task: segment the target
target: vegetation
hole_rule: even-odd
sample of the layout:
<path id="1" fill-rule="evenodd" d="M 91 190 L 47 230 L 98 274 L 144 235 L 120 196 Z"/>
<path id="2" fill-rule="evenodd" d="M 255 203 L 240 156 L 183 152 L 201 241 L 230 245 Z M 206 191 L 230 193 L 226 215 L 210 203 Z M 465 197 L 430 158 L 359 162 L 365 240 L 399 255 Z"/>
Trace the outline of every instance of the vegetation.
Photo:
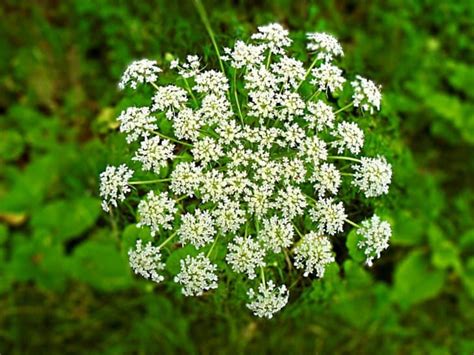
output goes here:
<path id="1" fill-rule="evenodd" d="M 296 37 L 303 38 L 305 31 L 327 31 L 337 36 L 345 48 L 344 68 L 361 73 L 383 85 L 382 110 L 366 141 L 391 162 L 394 174 L 390 192 L 381 203 L 394 228 L 390 247 L 371 269 L 356 261 L 346 261 L 342 267 L 328 266 L 324 280 L 306 280 L 292 292 L 289 305 L 272 320 L 260 320 L 243 310 L 244 299 L 237 299 L 220 288 L 210 297 L 183 298 L 178 289 L 150 284 L 131 275 L 126 255 L 130 241 L 139 232 L 134 220 L 103 214 L 98 196 L 98 176 L 108 163 L 119 164 L 127 149 L 123 136 L 109 133 L 118 127 L 116 119 L 122 109 L 136 103 L 116 89 L 121 73 L 133 59 L 148 57 L 167 64 L 172 56 L 198 53 L 218 67 L 208 35 L 192 2 L 153 1 L 149 2 L 75 0 L 38 2 L 4 0 L 0 7 L 0 157 L 0 353 L 243 353 L 396 353 L 473 354 L 474 344 L 474 186 L 471 179 L 474 172 L 474 39 L 472 34 L 474 9 L 470 1 L 440 2 L 436 0 L 368 2 L 334 1 L 204 1 L 217 41 L 222 47 L 255 31 L 256 26 L 275 21 L 285 24 Z"/>

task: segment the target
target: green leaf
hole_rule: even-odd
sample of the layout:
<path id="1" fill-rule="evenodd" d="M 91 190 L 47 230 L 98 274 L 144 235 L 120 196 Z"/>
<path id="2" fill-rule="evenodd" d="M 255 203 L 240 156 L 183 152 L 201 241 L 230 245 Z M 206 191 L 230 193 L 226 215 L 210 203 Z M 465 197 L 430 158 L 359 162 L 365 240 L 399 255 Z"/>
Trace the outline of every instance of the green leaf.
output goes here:
<path id="1" fill-rule="evenodd" d="M 422 302 L 435 297 L 441 292 L 445 279 L 445 271 L 434 269 L 430 263 L 428 256 L 419 251 L 413 251 L 401 262 L 398 265 L 395 271 L 394 280 L 393 296 L 395 301 L 399 303 L 402 307 L 407 308 L 412 305 Z"/>
<path id="2" fill-rule="evenodd" d="M 362 249 L 358 247 L 358 243 L 362 238 L 362 236 L 358 235 L 356 231 L 356 229 L 352 229 L 347 236 L 346 245 L 349 251 L 349 254 L 354 261 L 359 262 L 363 262 L 366 258 L 366 257 L 363 250 Z"/>
<path id="3" fill-rule="evenodd" d="M 10 161 L 16 159 L 20 157 L 24 150 L 24 141 L 22 136 L 17 131 L 9 130 L 0 131 L 0 160 Z"/>
<path id="4" fill-rule="evenodd" d="M 114 291 L 124 289 L 130 286 L 132 282 L 131 272 L 128 264 L 128 260 L 122 255 L 112 241 L 107 242 L 91 240 L 81 244 L 73 252 L 72 273 L 75 278 L 96 288 L 103 291 Z"/>
<path id="5" fill-rule="evenodd" d="M 461 279 L 471 298 L 474 299 L 474 257 L 470 257 L 467 261 L 463 271 L 461 273 Z"/>
<path id="6" fill-rule="evenodd" d="M 197 256 L 198 252 L 193 245 L 188 244 L 182 248 L 180 248 L 172 252 L 170 256 L 167 258 L 166 263 L 166 268 L 171 274 L 175 275 L 179 273 L 180 269 L 180 260 L 184 259 L 187 255 L 193 256 Z"/>
<path id="7" fill-rule="evenodd" d="M 57 239 L 66 240 L 78 236 L 94 225 L 101 212 L 100 203 L 98 199 L 90 197 L 84 197 L 72 200 L 57 200 L 46 205 L 45 207 L 34 214 L 31 221 L 31 226 L 36 229 L 41 229 L 50 231 Z"/>
<path id="8" fill-rule="evenodd" d="M 456 245 L 455 245 L 449 240 L 445 238 L 443 232 L 440 228 L 435 225 L 431 225 L 428 230 L 429 239 L 430 245 L 432 249 L 432 261 L 433 265 L 441 269 L 445 269 L 449 267 L 453 267 L 458 273 L 461 269 L 461 263 L 459 257 L 459 252 Z"/>
<path id="9" fill-rule="evenodd" d="M 396 222 L 393 226 L 393 234 L 391 238 L 391 242 L 394 245 L 401 245 L 406 246 L 417 245 L 422 243 L 424 238 L 425 230 L 424 224 L 419 222 L 421 221 L 413 215 L 412 211 L 408 210 L 401 210 L 396 216 Z"/>

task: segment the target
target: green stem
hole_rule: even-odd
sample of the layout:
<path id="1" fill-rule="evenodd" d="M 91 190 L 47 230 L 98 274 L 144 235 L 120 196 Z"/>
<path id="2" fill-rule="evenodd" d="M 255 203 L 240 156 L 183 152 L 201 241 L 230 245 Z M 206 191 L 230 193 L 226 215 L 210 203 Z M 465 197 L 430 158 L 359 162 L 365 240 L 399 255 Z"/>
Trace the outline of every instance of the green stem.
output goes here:
<path id="1" fill-rule="evenodd" d="M 200 105 L 199 104 L 197 99 L 192 91 L 192 90 L 187 79 L 185 77 L 184 79 L 185 85 L 187 89 L 188 92 L 192 98 L 196 106 Z"/>
<path id="2" fill-rule="evenodd" d="M 171 181 L 171 178 L 166 178 L 164 179 L 157 179 L 151 180 L 133 181 L 129 181 L 129 185 L 133 185 L 148 184 L 158 183 Z"/>
<path id="3" fill-rule="evenodd" d="M 242 125 L 243 127 L 244 125 L 244 121 L 239 101 L 237 90 L 237 79 L 236 81 L 237 75 L 237 70 L 238 69 L 234 68 L 233 77 L 233 88 L 234 96 L 238 112 Z"/>
<path id="4" fill-rule="evenodd" d="M 346 222 L 353 226 L 357 228 L 361 228 L 361 226 L 354 222 L 348 219 L 345 219 L 345 223 Z"/>
<path id="5" fill-rule="evenodd" d="M 219 238 L 220 234 L 218 234 L 215 239 L 211 247 L 206 256 L 206 257 L 210 258 L 209 257 L 213 250 L 215 246 L 216 245 Z"/>
<path id="6" fill-rule="evenodd" d="M 151 85 L 157 90 L 159 90 L 159 87 L 153 82 L 151 82 Z"/>
<path id="7" fill-rule="evenodd" d="M 177 231 L 175 232 L 162 243 L 158 246 L 158 249 L 160 249 L 176 236 L 177 232 Z"/>
<path id="8" fill-rule="evenodd" d="M 224 75 L 225 75 L 225 71 L 218 46 L 217 45 L 213 31 L 211 26 L 205 9 L 201 1 L 202 0 L 193 0 L 193 1 L 203 23 L 209 35 L 214 48 L 217 55 L 220 68 Z"/>
<path id="9" fill-rule="evenodd" d="M 340 175 L 343 176 L 352 176 L 355 174 L 351 173 L 347 173 L 341 172 Z"/>
<path id="10" fill-rule="evenodd" d="M 319 96 L 319 95 L 321 92 L 321 90 L 317 89 L 319 90 L 317 90 L 309 97 L 307 101 L 311 101 L 312 100 L 314 96 Z"/>
<path id="11" fill-rule="evenodd" d="M 361 160 L 360 160 L 356 158 L 349 157 L 343 156 L 328 156 L 328 159 L 343 160 L 353 161 L 356 162 L 361 163 Z"/>
<path id="12" fill-rule="evenodd" d="M 193 145 L 182 141 L 180 141 L 171 137 L 169 137 L 157 131 L 151 131 L 155 134 L 161 137 L 162 138 L 167 139 L 178 144 L 185 145 L 183 146 L 193 147 Z"/>
<path id="13" fill-rule="evenodd" d="M 269 51 L 268 54 L 266 64 L 266 68 L 267 70 L 270 66 L 271 58 L 271 51 Z"/>
<path id="14" fill-rule="evenodd" d="M 350 103 L 345 106 L 334 112 L 335 115 L 353 106 L 353 102 Z"/>
<path id="15" fill-rule="evenodd" d="M 314 203 L 318 203 L 319 202 L 312 197 L 306 194 L 304 194 L 306 197 Z"/>
<path id="16" fill-rule="evenodd" d="M 316 64 L 318 60 L 317 56 L 313 61 L 310 66 L 306 72 L 304 77 L 299 84 L 295 91 L 299 91 L 298 90 L 309 75 L 311 71 Z"/>
<path id="17" fill-rule="evenodd" d="M 264 269 L 261 265 L 260 269 L 261 267 L 261 276 L 262 282 L 265 288 L 266 288 L 266 283 L 265 278 Z"/>
<path id="18" fill-rule="evenodd" d="M 186 195 L 185 195 L 180 197 L 174 200 L 176 201 L 174 202 L 178 203 L 183 200 L 189 197 Z"/>
<path id="19" fill-rule="evenodd" d="M 302 237 L 303 239 L 303 235 L 300 231 L 296 226 L 294 223 L 292 223 L 294 228 L 301 239 Z"/>

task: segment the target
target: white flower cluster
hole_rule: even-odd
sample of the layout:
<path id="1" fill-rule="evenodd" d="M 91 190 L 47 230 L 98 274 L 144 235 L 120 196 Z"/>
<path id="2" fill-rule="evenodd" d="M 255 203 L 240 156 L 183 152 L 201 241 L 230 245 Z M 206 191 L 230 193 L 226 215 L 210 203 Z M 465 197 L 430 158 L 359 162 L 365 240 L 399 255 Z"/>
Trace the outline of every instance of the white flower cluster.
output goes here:
<path id="1" fill-rule="evenodd" d="M 248 294 L 251 302 L 246 305 L 256 316 L 270 319 L 287 304 L 289 296 L 289 292 L 286 286 L 284 285 L 277 287 L 271 279 L 266 285 L 263 281 L 258 287 L 258 294 L 255 293 L 254 289 L 249 289 Z"/>
<path id="2" fill-rule="evenodd" d="M 188 55 L 185 61 L 174 60 L 171 64 L 180 77 L 175 84 L 160 86 L 157 75 L 161 70 L 151 61 L 134 62 L 125 72 L 120 85 L 135 88 L 142 83 L 152 83 L 155 90 L 149 107 L 130 107 L 119 115 L 120 129 L 135 152 L 132 160 L 141 163 L 140 180 L 132 181 L 133 171 L 125 165 L 107 167 L 101 175 L 100 192 L 105 210 L 123 200 L 133 184 L 142 200 L 138 204 L 138 227 L 148 227 L 159 247 L 137 245 L 130 253 L 130 262 L 134 272 L 159 282 L 164 277 L 154 273 L 163 269 L 160 250 L 176 237 L 174 246 L 197 250 L 197 256 L 186 255 L 181 261 L 181 270 L 174 278 L 186 296 L 197 296 L 217 287 L 219 270 L 215 261 L 226 262 L 230 269 L 248 280 L 250 302 L 246 305 L 257 316 L 270 318 L 288 302 L 289 292 L 284 283 L 277 286 L 272 280 L 293 263 L 306 276 L 323 277 L 327 265 L 335 261 L 331 238 L 338 238 L 346 226 L 358 224 L 349 219 L 344 204 L 351 197 L 337 195 L 354 186 L 368 198 L 386 194 L 391 180 L 391 167 L 383 157 L 358 157 L 364 148 L 364 133 L 354 121 L 354 106 L 367 113 L 380 109 L 380 91 L 377 85 L 359 76 L 348 86 L 344 73 L 333 61 L 343 55 L 342 47 L 333 36 L 323 33 L 308 33 L 308 46 L 312 62 L 309 66 L 288 54 L 287 49 L 292 43 L 287 30 L 277 23 L 258 27 L 258 32 L 251 37 L 255 42 L 236 41 L 233 47 L 224 49 L 224 71 L 205 69 L 197 55 Z M 366 253 L 368 265 L 388 244 L 390 226 L 375 216 L 368 222 L 363 222 L 359 230 L 364 239 L 358 245 Z M 352 101 L 338 107 L 332 95 L 347 88 L 354 90 Z M 250 287 L 259 274 L 262 278 L 256 292 Z M 162 132 L 163 123 L 173 131 Z"/>
<path id="3" fill-rule="evenodd" d="M 128 253 L 129 257 L 129 262 L 131 267 L 135 273 L 147 279 L 150 279 L 158 284 L 164 280 L 164 276 L 160 275 L 159 272 L 165 269 L 165 264 L 161 262 L 161 254 L 158 247 L 154 247 L 149 241 L 144 247 L 142 244 L 142 239 L 137 239 L 135 249 L 131 249 Z"/>
<path id="4" fill-rule="evenodd" d="M 366 157 L 362 157 L 361 162 L 358 164 L 352 166 L 355 172 L 352 184 L 356 186 L 364 193 L 367 198 L 379 196 L 383 194 L 387 194 L 391 180 L 392 174 L 391 165 L 387 163 L 385 157 L 370 158 Z"/>
<path id="5" fill-rule="evenodd" d="M 187 255 L 185 259 L 180 261 L 181 267 L 181 271 L 175 276 L 174 281 L 183 286 L 182 293 L 186 296 L 201 296 L 206 290 L 216 289 L 218 286 L 217 282 L 218 278 L 216 274 L 217 266 L 210 261 L 209 258 L 204 255 L 204 253 L 201 253 L 195 257 Z"/>
<path id="6" fill-rule="evenodd" d="M 128 84 L 132 89 L 136 89 L 139 84 L 149 83 L 153 83 L 158 80 L 158 75 L 162 70 L 157 66 L 156 61 L 145 59 L 135 61 L 130 64 L 124 73 L 119 83 L 119 87 L 122 91 Z"/>
<path id="7" fill-rule="evenodd" d="M 141 200 L 137 207 L 139 216 L 139 222 L 136 226 L 141 227 L 146 226 L 150 227 L 152 237 L 153 236 L 160 231 L 160 227 L 163 229 L 170 229 L 172 228 L 171 224 L 174 220 L 177 209 L 174 200 L 169 198 L 166 192 L 155 195 L 154 191 L 150 191 L 146 196 L 146 199 Z"/>
<path id="8" fill-rule="evenodd" d="M 117 201 L 122 201 L 126 198 L 126 194 L 130 192 L 129 181 L 132 177 L 134 172 L 124 164 L 117 167 L 113 166 L 107 166 L 105 171 L 100 174 L 100 195 L 103 199 L 102 204 L 102 209 L 107 212 L 110 210 L 109 204 L 117 208 Z"/>
<path id="9" fill-rule="evenodd" d="M 298 268 L 305 268 L 304 276 L 307 276 L 312 273 L 316 273 L 316 276 L 322 278 L 324 275 L 326 265 L 335 261 L 335 259 L 332 250 L 332 245 L 328 237 L 322 236 L 314 232 L 310 232 L 303 237 L 299 244 L 295 249 L 295 266 Z"/>
<path id="10" fill-rule="evenodd" d="M 381 252 L 389 247 L 389 240 L 391 236 L 391 227 L 389 223 L 385 221 L 381 221 L 377 215 L 373 215 L 371 219 L 362 222 L 362 227 L 356 232 L 364 238 L 359 243 L 359 247 L 364 250 L 366 257 L 367 257 L 366 262 L 369 266 L 372 266 L 374 258 L 380 258 Z"/>

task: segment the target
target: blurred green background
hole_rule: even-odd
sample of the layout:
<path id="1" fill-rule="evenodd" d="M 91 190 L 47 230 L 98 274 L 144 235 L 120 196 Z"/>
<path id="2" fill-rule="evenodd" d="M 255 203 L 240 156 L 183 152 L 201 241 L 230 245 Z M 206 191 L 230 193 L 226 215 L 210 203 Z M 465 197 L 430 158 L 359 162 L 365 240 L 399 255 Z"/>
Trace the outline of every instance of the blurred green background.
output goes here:
<path id="1" fill-rule="evenodd" d="M 148 57 L 167 67 L 167 52 L 180 57 L 193 52 L 215 61 L 209 39 L 190 1 L 50 0 L 25 1 L 3 0 L 0 6 L 0 354 L 35 353 L 291 353 L 472 354 L 474 350 L 474 28 L 474 4 L 471 0 L 457 1 L 421 0 L 354 1 L 226 0 L 204 2 L 219 43 L 224 46 L 255 31 L 256 26 L 277 20 L 292 30 L 293 37 L 302 39 L 306 31 L 330 31 L 342 41 L 346 54 L 342 65 L 352 72 L 358 72 L 383 85 L 384 101 L 377 127 L 378 136 L 367 138 L 393 163 L 394 179 L 389 195 L 380 202 L 386 207 L 394 225 L 392 246 L 371 270 L 351 261 L 329 269 L 324 280 L 309 281 L 292 295 L 289 307 L 270 322 L 253 318 L 245 308 L 244 301 L 225 291 L 197 299 L 186 299 L 166 286 L 155 287 L 131 276 L 122 242 L 138 232 L 131 221 L 109 217 L 100 211 L 98 196 L 98 175 L 108 163 L 122 162 L 124 151 L 123 137 L 112 133 L 119 110 L 131 103 L 116 89 L 121 73 L 131 60 Z"/>

